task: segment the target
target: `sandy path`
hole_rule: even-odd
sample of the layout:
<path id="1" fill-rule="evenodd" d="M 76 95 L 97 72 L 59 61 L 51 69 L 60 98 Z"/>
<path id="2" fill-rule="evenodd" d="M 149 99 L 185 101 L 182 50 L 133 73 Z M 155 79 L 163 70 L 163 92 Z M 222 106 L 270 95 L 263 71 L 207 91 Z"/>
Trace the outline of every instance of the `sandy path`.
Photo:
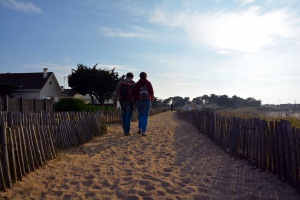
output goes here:
<path id="1" fill-rule="evenodd" d="M 178 119 L 176 113 L 167 112 L 152 116 L 149 120 L 148 134 L 145 138 L 135 133 L 128 137 L 123 136 L 120 124 L 108 124 L 108 134 L 97 138 L 82 147 L 65 151 L 60 154 L 56 160 L 49 161 L 46 165 L 30 174 L 20 182 L 16 183 L 13 188 L 1 194 L 2 197 L 13 199 L 116 199 L 213 199 L 219 200 L 226 199 L 285 199 L 300 199 L 299 193 L 286 183 L 282 183 L 276 176 L 267 172 L 261 172 L 253 166 L 249 166 L 246 161 L 236 159 L 226 154 L 220 149 L 212 144 L 210 140 L 204 135 L 199 133 L 195 127 L 185 121 Z M 132 122 L 133 131 L 137 130 L 137 122 Z"/>

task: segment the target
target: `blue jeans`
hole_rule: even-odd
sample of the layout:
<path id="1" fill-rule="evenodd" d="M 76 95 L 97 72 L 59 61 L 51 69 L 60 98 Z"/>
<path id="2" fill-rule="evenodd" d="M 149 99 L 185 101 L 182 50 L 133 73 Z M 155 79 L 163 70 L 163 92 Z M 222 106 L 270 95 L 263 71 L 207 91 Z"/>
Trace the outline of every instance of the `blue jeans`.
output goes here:
<path id="1" fill-rule="evenodd" d="M 143 131 L 141 132 L 146 132 L 147 128 L 149 112 L 150 112 L 151 104 L 150 100 L 146 101 L 138 101 L 137 100 L 136 105 L 138 112 L 138 127 Z"/>
<path id="2" fill-rule="evenodd" d="M 124 134 L 129 134 L 130 130 L 131 120 L 133 112 L 133 107 L 131 101 L 120 101 L 121 108 L 122 112 L 122 123 Z"/>

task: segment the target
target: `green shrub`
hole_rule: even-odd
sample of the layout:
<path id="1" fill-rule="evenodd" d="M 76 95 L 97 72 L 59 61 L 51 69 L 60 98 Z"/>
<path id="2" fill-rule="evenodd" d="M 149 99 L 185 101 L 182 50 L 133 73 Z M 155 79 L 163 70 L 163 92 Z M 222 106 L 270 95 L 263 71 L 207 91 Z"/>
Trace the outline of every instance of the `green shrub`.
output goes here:
<path id="1" fill-rule="evenodd" d="M 112 106 L 106 106 L 92 105 L 87 105 L 87 110 L 91 112 L 103 111 L 114 110 L 116 109 Z"/>
<path id="2" fill-rule="evenodd" d="M 59 100 L 60 101 L 55 104 L 55 110 L 58 111 L 77 111 L 81 112 L 83 111 L 87 111 L 87 106 L 84 101 L 80 99 L 70 98 L 66 98 Z"/>

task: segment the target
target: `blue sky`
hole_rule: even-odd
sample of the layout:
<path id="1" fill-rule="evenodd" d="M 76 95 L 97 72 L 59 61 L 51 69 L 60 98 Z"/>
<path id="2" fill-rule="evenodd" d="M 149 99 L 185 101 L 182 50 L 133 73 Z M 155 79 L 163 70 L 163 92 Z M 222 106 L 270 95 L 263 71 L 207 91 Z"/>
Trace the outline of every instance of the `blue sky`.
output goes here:
<path id="1" fill-rule="evenodd" d="M 54 72 L 60 84 L 68 89 L 67 77 L 71 72 L 71 68 L 76 69 L 79 62 L 91 67 L 98 62 L 98 68 L 115 69 L 121 76 L 131 70 L 135 75 L 134 81 L 138 81 L 138 76 L 141 71 L 147 72 L 148 78 L 152 83 L 157 97 L 164 99 L 175 96 L 194 98 L 206 94 L 226 95 L 230 97 L 236 95 L 242 98 L 253 97 L 258 100 L 262 100 L 262 104 L 300 103 L 300 0 L 143 0 L 7 0 L 0 0 L 0 73 L 39 72 L 46 66 L 50 72 Z"/>

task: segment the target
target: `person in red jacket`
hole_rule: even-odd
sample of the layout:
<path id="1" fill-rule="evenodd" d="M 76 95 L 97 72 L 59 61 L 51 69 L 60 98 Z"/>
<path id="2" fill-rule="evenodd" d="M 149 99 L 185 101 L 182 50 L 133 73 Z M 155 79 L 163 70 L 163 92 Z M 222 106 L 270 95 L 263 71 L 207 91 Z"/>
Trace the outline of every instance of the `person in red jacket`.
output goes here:
<path id="1" fill-rule="evenodd" d="M 141 136 L 146 136 L 147 125 L 148 123 L 148 118 L 151 107 L 151 105 L 154 100 L 154 93 L 153 88 L 151 82 L 147 80 L 147 75 L 145 72 L 141 72 L 139 81 L 135 84 L 134 91 L 134 102 L 136 107 L 138 111 L 138 127 L 139 129 L 137 133 L 143 135 Z"/>

